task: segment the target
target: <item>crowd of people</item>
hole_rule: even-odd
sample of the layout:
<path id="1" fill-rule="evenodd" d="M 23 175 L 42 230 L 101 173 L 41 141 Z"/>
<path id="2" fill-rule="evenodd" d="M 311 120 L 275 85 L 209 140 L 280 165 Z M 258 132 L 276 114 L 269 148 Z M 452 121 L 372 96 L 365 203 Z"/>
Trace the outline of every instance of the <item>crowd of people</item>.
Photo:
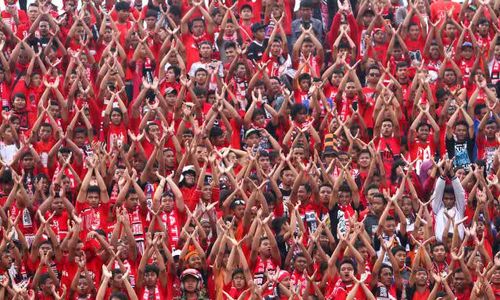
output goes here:
<path id="1" fill-rule="evenodd" d="M 500 104 L 500 1 L 496 0 L 354 0 L 147 0 L 63 0 L 61 8 L 46 0 L 5 0 L 5 9 L 0 12 L 0 166 L 0 299 L 190 300 L 195 299 L 358 299 L 500 299 Z"/>

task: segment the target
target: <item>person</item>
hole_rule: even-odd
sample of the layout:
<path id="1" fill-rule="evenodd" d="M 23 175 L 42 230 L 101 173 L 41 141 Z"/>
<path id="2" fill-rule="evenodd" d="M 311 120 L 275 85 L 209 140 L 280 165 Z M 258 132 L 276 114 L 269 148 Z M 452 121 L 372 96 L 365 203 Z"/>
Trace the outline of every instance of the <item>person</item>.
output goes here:
<path id="1" fill-rule="evenodd" d="M 493 299 L 500 297 L 500 102 L 500 1 L 465 1 L 462 5 L 450 0 L 360 1 L 165 0 L 147 1 L 66 0 L 58 7 L 49 0 L 25 1 L 5 0 L 0 9 L 0 299 L 100 300 L 363 299 Z"/>
<path id="2" fill-rule="evenodd" d="M 449 218 L 454 224 L 458 224 L 463 219 L 465 211 L 465 193 L 458 179 L 455 175 L 451 161 L 449 159 L 440 170 L 441 175 L 436 181 L 435 188 L 431 198 L 433 212 L 436 216 L 435 234 L 438 241 L 441 241 L 448 232 L 445 232 L 445 225 Z M 464 235 L 464 229 L 462 225 L 458 229 L 458 233 L 462 239 Z M 447 176 L 451 181 L 451 185 L 447 185 L 445 181 Z"/>

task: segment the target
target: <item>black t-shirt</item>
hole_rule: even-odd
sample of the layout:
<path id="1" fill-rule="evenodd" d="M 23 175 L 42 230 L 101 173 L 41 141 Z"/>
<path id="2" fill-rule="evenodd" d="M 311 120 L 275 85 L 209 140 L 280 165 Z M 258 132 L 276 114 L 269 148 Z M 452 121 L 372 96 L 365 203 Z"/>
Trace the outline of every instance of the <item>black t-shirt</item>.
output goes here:
<path id="1" fill-rule="evenodd" d="M 263 41 L 262 44 L 254 40 L 248 47 L 247 50 L 247 58 L 251 60 L 260 61 L 267 46 L 268 41 L 266 40 Z"/>
<path id="2" fill-rule="evenodd" d="M 473 161 L 473 150 L 475 142 L 475 137 L 473 136 L 472 138 L 468 138 L 462 142 L 458 142 L 454 137 L 450 139 L 446 138 L 446 149 L 450 158 L 455 157 L 454 164 L 455 167 L 461 167 L 468 168 Z"/>

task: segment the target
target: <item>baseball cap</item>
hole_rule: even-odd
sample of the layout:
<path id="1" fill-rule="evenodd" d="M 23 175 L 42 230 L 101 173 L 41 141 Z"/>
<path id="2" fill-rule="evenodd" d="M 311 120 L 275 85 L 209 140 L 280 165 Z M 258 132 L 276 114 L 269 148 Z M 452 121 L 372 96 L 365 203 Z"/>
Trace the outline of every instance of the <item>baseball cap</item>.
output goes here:
<path id="1" fill-rule="evenodd" d="M 250 128 L 252 129 L 247 130 L 245 134 L 245 138 L 247 138 L 252 134 L 258 134 L 260 137 L 260 131 L 254 128 Z"/>
<path id="2" fill-rule="evenodd" d="M 462 47 L 472 47 L 473 46 L 471 42 L 464 42 L 462 45 Z"/>

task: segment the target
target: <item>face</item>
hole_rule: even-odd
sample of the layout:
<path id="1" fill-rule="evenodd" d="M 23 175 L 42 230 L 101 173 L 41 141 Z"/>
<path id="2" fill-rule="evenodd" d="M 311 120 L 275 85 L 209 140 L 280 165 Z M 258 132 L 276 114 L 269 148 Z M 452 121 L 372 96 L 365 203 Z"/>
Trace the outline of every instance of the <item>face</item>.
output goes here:
<path id="1" fill-rule="evenodd" d="M 384 201 L 379 197 L 374 197 L 371 201 L 370 203 L 372 212 L 376 215 L 380 215 L 383 212 L 384 208 Z"/>
<path id="2" fill-rule="evenodd" d="M 413 209 L 411 199 L 406 197 L 405 196 L 402 200 L 401 206 L 400 204 L 402 210 L 405 215 L 405 216 L 409 216 L 411 213 Z"/>
<path id="3" fill-rule="evenodd" d="M 245 209 L 245 205 L 243 205 L 239 204 L 241 205 L 236 205 L 233 209 L 233 215 L 239 220 L 243 218 Z"/>
<path id="4" fill-rule="evenodd" d="M 29 6 L 27 12 L 31 24 L 34 23 L 37 17 L 39 12 L 38 8 L 34 6 Z"/>
<path id="5" fill-rule="evenodd" d="M 232 282 L 234 287 L 239 290 L 243 289 L 246 285 L 245 277 L 243 274 L 239 273 L 233 276 Z"/>
<path id="6" fill-rule="evenodd" d="M 430 129 L 428 126 L 424 125 L 423 125 L 418 128 L 417 133 L 418 136 L 421 141 L 427 141 L 428 137 L 429 137 Z"/>
<path id="7" fill-rule="evenodd" d="M 188 276 L 183 280 L 184 288 L 186 291 L 191 293 L 196 292 L 196 289 L 198 284 L 198 280 L 195 278 L 191 276 Z"/>
<path id="8" fill-rule="evenodd" d="M 39 24 L 39 30 L 41 35 L 44 36 L 50 33 L 49 32 L 50 27 L 48 22 L 46 21 L 41 21 Z"/>
<path id="9" fill-rule="evenodd" d="M 383 268 L 380 272 L 380 282 L 386 286 L 390 286 L 392 283 L 393 276 L 392 271 L 388 268 Z"/>
<path id="10" fill-rule="evenodd" d="M 240 15 L 243 20 L 247 20 L 252 18 L 253 16 L 252 10 L 249 8 L 247 7 L 242 9 Z"/>
<path id="11" fill-rule="evenodd" d="M 435 60 L 439 58 L 440 56 L 439 47 L 435 45 L 433 45 L 429 48 L 429 52 L 432 59 Z"/>
<path id="12" fill-rule="evenodd" d="M 354 269 L 352 265 L 350 264 L 344 263 L 344 264 L 340 266 L 340 275 L 341 279 L 344 283 L 348 283 L 352 282 L 351 275 L 352 274 L 354 274 Z"/>
<path id="13" fill-rule="evenodd" d="M 154 28 L 154 27 L 156 23 L 156 18 L 151 16 L 149 18 L 148 16 L 145 20 L 147 27 L 147 28 L 151 29 Z"/>
<path id="14" fill-rule="evenodd" d="M 120 113 L 116 111 L 112 111 L 110 117 L 111 122 L 115 125 L 119 125 L 121 122 L 122 117 Z"/>
<path id="15" fill-rule="evenodd" d="M 347 98 L 353 98 L 356 94 L 356 87 L 354 82 L 351 81 L 346 84 L 346 86 L 345 90 Z"/>
<path id="16" fill-rule="evenodd" d="M 380 72 L 380 71 L 376 69 L 373 69 L 369 70 L 367 79 L 369 83 L 376 84 L 380 78 L 381 73 Z"/>
<path id="17" fill-rule="evenodd" d="M 131 193 L 127 198 L 125 202 L 125 207 L 130 210 L 134 210 L 138 206 L 139 202 L 139 198 L 137 194 L 135 193 Z"/>
<path id="18" fill-rule="evenodd" d="M 416 284 L 420 286 L 425 286 L 427 284 L 427 280 L 428 276 L 427 277 L 427 272 L 423 271 L 417 271 L 416 276 Z"/>
<path id="19" fill-rule="evenodd" d="M 435 247 L 434 248 L 432 251 L 433 256 L 435 261 L 439 262 L 443 262 L 444 261 L 446 257 L 446 252 L 445 247 L 444 245 L 440 245 Z"/>
<path id="20" fill-rule="evenodd" d="M 396 74 L 399 80 L 400 79 L 407 79 L 408 77 L 408 68 L 406 67 L 399 67 L 396 72 Z"/>
<path id="21" fill-rule="evenodd" d="M 202 85 L 207 81 L 207 76 L 208 76 L 206 72 L 200 70 L 195 73 L 195 80 L 197 84 Z"/>
<path id="22" fill-rule="evenodd" d="M 44 294 L 50 294 L 54 285 L 54 283 L 52 279 L 50 278 L 46 280 L 44 284 L 41 284 L 42 289 Z"/>
<path id="23" fill-rule="evenodd" d="M 62 199 L 58 197 L 56 199 L 55 197 L 52 203 L 51 207 L 54 212 L 59 215 L 60 214 L 64 211 L 64 203 Z"/>
<path id="24" fill-rule="evenodd" d="M 299 162 L 303 161 L 303 160 L 305 156 L 304 149 L 302 148 L 294 148 L 292 155 L 294 161 Z"/>
<path id="25" fill-rule="evenodd" d="M 195 254 L 190 257 L 188 261 L 188 266 L 189 264 L 190 268 L 199 269 L 202 267 L 202 261 L 199 255 Z"/>
<path id="26" fill-rule="evenodd" d="M 344 191 L 339 191 L 338 196 L 339 203 L 342 205 L 347 205 L 351 203 L 352 199 L 352 195 L 350 192 Z"/>
<path id="27" fill-rule="evenodd" d="M 289 186 L 291 186 L 293 183 L 295 179 L 295 177 L 293 171 L 289 170 L 284 170 L 286 171 L 283 171 L 281 178 L 284 185 Z"/>
<path id="28" fill-rule="evenodd" d="M 383 43 L 385 38 L 385 34 L 382 30 L 378 30 L 374 32 L 373 37 L 373 41 L 377 43 Z"/>
<path id="29" fill-rule="evenodd" d="M 494 139 L 497 131 L 497 124 L 495 123 L 491 123 L 486 125 L 484 130 L 485 134 L 488 139 Z"/>
<path id="30" fill-rule="evenodd" d="M 364 152 L 360 154 L 358 158 L 358 162 L 359 166 L 365 168 L 369 167 L 369 166 L 371 159 L 370 154 Z"/>
<path id="31" fill-rule="evenodd" d="M 322 186 L 319 191 L 320 198 L 320 202 L 323 203 L 328 203 L 331 197 L 332 193 L 332 188 L 328 186 Z"/>
<path id="32" fill-rule="evenodd" d="M 461 141 L 465 140 L 467 136 L 467 132 L 468 128 L 464 125 L 462 124 L 455 126 L 455 130 L 454 132 L 458 140 Z"/>
<path id="33" fill-rule="evenodd" d="M 210 58 L 212 54 L 212 47 L 210 45 L 206 44 L 202 44 L 200 47 L 200 56 L 204 58 Z"/>
<path id="34" fill-rule="evenodd" d="M 154 272 L 148 272 L 144 274 L 144 279 L 146 286 L 150 287 L 155 286 L 158 278 L 157 274 Z"/>
<path id="35" fill-rule="evenodd" d="M 45 141 L 49 139 L 52 133 L 52 127 L 50 126 L 42 126 L 40 129 L 39 137 L 43 140 Z"/>
<path id="36" fill-rule="evenodd" d="M 455 72 L 451 70 L 447 70 L 446 72 L 445 70 L 444 79 L 445 83 L 450 84 L 454 84 L 456 81 L 456 77 Z"/>
<path id="37" fill-rule="evenodd" d="M 34 160 L 32 156 L 27 155 L 23 158 L 22 162 L 23 164 L 23 168 L 29 170 L 34 168 Z"/>
<path id="38" fill-rule="evenodd" d="M 86 278 L 80 278 L 78 281 L 77 289 L 77 293 L 80 295 L 86 295 L 88 291 L 88 288 L 89 286 Z"/>
<path id="39" fill-rule="evenodd" d="M 204 32 L 205 30 L 203 21 L 197 20 L 193 22 L 192 27 L 192 31 L 193 35 L 197 36 L 201 36 Z"/>
<path id="40" fill-rule="evenodd" d="M 156 124 L 154 124 L 149 126 L 148 132 L 151 137 L 159 139 L 160 131 L 159 126 Z"/>
<path id="41" fill-rule="evenodd" d="M 272 42 L 270 51 L 273 56 L 279 56 L 281 52 L 282 48 L 282 43 L 279 41 L 275 41 L 273 42 Z"/>
<path id="42" fill-rule="evenodd" d="M 226 48 L 225 50 L 225 54 L 227 61 L 232 61 L 236 56 L 236 52 L 235 48 L 231 47 L 230 48 Z"/>
<path id="43" fill-rule="evenodd" d="M 492 283 L 498 286 L 500 283 L 500 269 L 497 268 L 493 273 L 493 274 L 491 278 Z"/>
<path id="44" fill-rule="evenodd" d="M 1 263 L 3 267 L 9 268 L 12 262 L 10 254 L 11 253 L 5 252 L 1 254 Z"/>
<path id="45" fill-rule="evenodd" d="M 420 30 L 418 25 L 411 25 L 409 28 L 409 35 L 412 40 L 416 40 L 418 37 L 420 33 Z"/>
<path id="46" fill-rule="evenodd" d="M 312 42 L 306 41 L 305 43 L 304 41 L 301 47 L 302 54 L 307 57 L 313 50 L 314 46 Z"/>
<path id="47" fill-rule="evenodd" d="M 265 36 L 265 29 L 261 28 L 263 29 L 260 29 L 253 33 L 255 38 L 255 39 L 260 40 L 264 40 Z"/>
<path id="48" fill-rule="evenodd" d="M 87 194 L 87 200 L 90 206 L 96 208 L 99 204 L 99 202 L 100 198 L 98 193 L 96 192 L 92 192 Z"/>
<path id="49" fill-rule="evenodd" d="M 246 139 L 246 144 L 248 147 L 252 147 L 258 143 L 260 139 L 260 137 L 256 134 L 250 134 Z"/>
<path id="50" fill-rule="evenodd" d="M 24 109 L 26 106 L 26 100 L 20 97 L 15 97 L 13 101 L 13 107 L 18 110 Z"/>
<path id="51" fill-rule="evenodd" d="M 448 23 L 445 27 L 445 31 L 448 37 L 450 38 L 454 38 L 456 35 L 457 29 L 454 24 Z"/>
<path id="52" fill-rule="evenodd" d="M 168 168 L 173 168 L 175 165 L 175 159 L 174 152 L 170 150 L 168 150 L 164 152 L 164 157 L 165 163 Z"/>
<path id="53" fill-rule="evenodd" d="M 396 251 L 395 257 L 398 262 L 399 267 L 402 268 L 404 266 L 406 259 L 407 255 L 406 252 L 402 251 L 398 251 L 397 253 Z"/>
<path id="54" fill-rule="evenodd" d="M 473 54 L 473 50 L 472 47 L 463 47 L 462 50 L 461 54 L 462 54 L 464 58 L 469 59 L 471 58 Z"/>
<path id="55" fill-rule="evenodd" d="M 384 226 L 383 230 L 386 235 L 391 236 L 395 233 L 396 226 L 396 222 L 393 220 L 387 220 L 384 225 Z"/>
<path id="56" fill-rule="evenodd" d="M 455 289 L 460 291 L 464 289 L 465 285 L 465 277 L 463 272 L 456 272 L 453 277 L 453 285 L 455 288 Z"/>
<path id="57" fill-rule="evenodd" d="M 300 256 L 295 259 L 295 265 L 294 263 L 295 271 L 296 269 L 299 273 L 303 273 L 307 265 L 307 260 L 303 257 Z"/>
<path id="58" fill-rule="evenodd" d="M 186 172 L 186 173 L 182 175 L 184 175 L 184 181 L 187 186 L 193 186 L 195 182 L 195 175 L 191 172 Z"/>
<path id="59" fill-rule="evenodd" d="M 118 12 L 118 17 L 119 21 L 123 22 L 127 20 L 129 18 L 130 12 L 129 10 L 121 10 L 119 11 Z"/>
<path id="60" fill-rule="evenodd" d="M 333 73 L 331 79 L 332 85 L 338 87 L 340 84 L 342 80 L 343 75 L 339 73 Z"/>
<path id="61" fill-rule="evenodd" d="M 270 257 L 271 255 L 271 247 L 270 243 L 268 239 L 264 239 L 263 241 L 262 239 L 259 250 L 259 254 L 265 257 Z"/>
<path id="62" fill-rule="evenodd" d="M 308 8 L 305 7 L 301 8 L 300 9 L 302 19 L 306 20 L 310 20 L 312 16 L 312 9 L 307 7 Z"/>
<path id="63" fill-rule="evenodd" d="M 384 121 L 381 126 L 381 132 L 384 137 L 388 137 L 392 136 L 393 132 L 393 126 L 392 122 L 388 121 Z"/>

